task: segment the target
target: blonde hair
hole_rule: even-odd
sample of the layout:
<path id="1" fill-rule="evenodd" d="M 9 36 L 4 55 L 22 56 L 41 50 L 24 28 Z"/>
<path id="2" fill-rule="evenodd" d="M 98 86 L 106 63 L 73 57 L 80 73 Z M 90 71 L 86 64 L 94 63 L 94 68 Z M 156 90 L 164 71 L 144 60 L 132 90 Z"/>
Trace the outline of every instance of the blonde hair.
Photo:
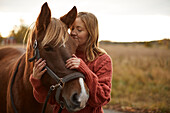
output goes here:
<path id="1" fill-rule="evenodd" d="M 96 16 L 91 13 L 87 12 L 80 12 L 79 11 L 78 16 L 84 23 L 87 30 L 89 34 L 89 37 L 86 44 L 87 44 L 86 47 L 85 52 L 86 60 L 91 62 L 92 61 L 99 56 L 105 53 L 106 53 L 103 49 L 99 48 L 99 44 L 98 40 L 99 36 L 98 21 L 96 17 Z"/>

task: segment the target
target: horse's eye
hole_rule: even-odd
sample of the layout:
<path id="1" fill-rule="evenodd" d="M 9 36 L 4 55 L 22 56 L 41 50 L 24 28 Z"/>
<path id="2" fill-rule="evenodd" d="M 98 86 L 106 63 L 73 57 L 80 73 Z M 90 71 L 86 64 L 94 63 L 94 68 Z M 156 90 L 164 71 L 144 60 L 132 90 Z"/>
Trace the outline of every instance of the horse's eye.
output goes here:
<path id="1" fill-rule="evenodd" d="M 53 51 L 53 47 L 49 46 L 50 45 L 45 45 L 44 48 L 46 51 Z"/>

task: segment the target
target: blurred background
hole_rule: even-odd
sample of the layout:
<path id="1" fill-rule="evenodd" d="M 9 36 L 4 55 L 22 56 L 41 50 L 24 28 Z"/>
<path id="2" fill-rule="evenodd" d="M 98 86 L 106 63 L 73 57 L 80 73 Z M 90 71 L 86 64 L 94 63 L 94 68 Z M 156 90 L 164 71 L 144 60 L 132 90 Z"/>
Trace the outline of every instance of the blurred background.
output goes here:
<path id="1" fill-rule="evenodd" d="M 113 72 L 111 100 L 105 107 L 107 109 L 114 109 L 120 111 L 130 112 L 166 113 L 170 112 L 170 0 L 92 0 L 23 0 L 0 0 L 0 47 L 11 46 L 18 46 L 22 45 L 24 36 L 28 28 L 35 22 L 43 3 L 47 1 L 52 13 L 52 17 L 59 18 L 68 12 L 73 6 L 77 6 L 78 12 L 82 11 L 91 12 L 97 16 L 99 23 L 99 32 L 100 47 L 106 50 L 111 57 L 113 62 Z"/>

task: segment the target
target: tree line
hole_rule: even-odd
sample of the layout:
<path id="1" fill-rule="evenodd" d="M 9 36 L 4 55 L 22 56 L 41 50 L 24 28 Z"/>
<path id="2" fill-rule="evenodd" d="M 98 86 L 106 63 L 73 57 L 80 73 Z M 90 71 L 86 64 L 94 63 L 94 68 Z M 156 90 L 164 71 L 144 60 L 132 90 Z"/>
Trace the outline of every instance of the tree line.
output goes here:
<path id="1" fill-rule="evenodd" d="M 4 38 L 13 37 L 17 44 L 18 43 L 23 43 L 23 40 L 28 28 L 27 24 L 26 26 L 22 21 L 21 23 L 19 26 L 15 26 L 11 31 L 12 32 L 10 32 L 8 37 L 2 37 L 1 33 L 0 36 L 0 43 L 3 39 Z M 23 20 L 19 20 L 21 21 Z"/>
<path id="2" fill-rule="evenodd" d="M 16 43 L 23 43 L 23 40 L 25 35 L 28 28 L 26 25 L 22 24 L 20 26 L 15 29 L 13 29 L 10 33 L 9 37 L 13 37 L 15 39 Z"/>

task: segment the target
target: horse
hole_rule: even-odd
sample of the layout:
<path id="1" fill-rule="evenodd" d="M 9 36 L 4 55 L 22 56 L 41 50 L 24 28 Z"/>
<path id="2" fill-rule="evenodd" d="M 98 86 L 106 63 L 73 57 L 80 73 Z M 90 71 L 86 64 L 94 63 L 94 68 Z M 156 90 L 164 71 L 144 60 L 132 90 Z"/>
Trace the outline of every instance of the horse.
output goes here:
<path id="1" fill-rule="evenodd" d="M 46 60 L 46 64 L 47 72 L 42 76 L 41 81 L 42 84 L 48 92 L 52 85 L 53 90 L 51 96 L 55 96 L 55 100 L 59 105 L 61 101 L 63 105 L 69 111 L 74 112 L 83 109 L 86 105 L 87 101 L 89 97 L 89 93 L 88 88 L 83 79 L 84 75 L 76 70 L 71 70 L 66 68 L 65 65 L 67 59 L 71 58 L 73 53 L 75 53 L 78 46 L 77 42 L 69 36 L 68 29 L 73 23 L 76 18 L 77 14 L 77 10 L 75 6 L 66 14 L 58 19 L 51 17 L 51 11 L 47 3 L 43 3 L 40 13 L 36 20 L 35 24 L 33 28 L 29 30 L 29 35 L 28 37 L 26 50 L 23 51 L 21 48 L 16 48 L 8 47 L 0 49 L 0 109 L 0 113 L 13 113 L 17 111 L 19 113 L 40 113 L 43 107 L 43 103 L 37 102 L 33 94 L 33 88 L 29 80 L 30 76 L 33 71 L 33 67 L 36 59 L 38 60 L 40 57 Z M 51 113 L 52 106 L 48 104 L 46 111 L 46 113 Z M 11 94 L 13 98 L 13 102 L 11 98 Z"/>

